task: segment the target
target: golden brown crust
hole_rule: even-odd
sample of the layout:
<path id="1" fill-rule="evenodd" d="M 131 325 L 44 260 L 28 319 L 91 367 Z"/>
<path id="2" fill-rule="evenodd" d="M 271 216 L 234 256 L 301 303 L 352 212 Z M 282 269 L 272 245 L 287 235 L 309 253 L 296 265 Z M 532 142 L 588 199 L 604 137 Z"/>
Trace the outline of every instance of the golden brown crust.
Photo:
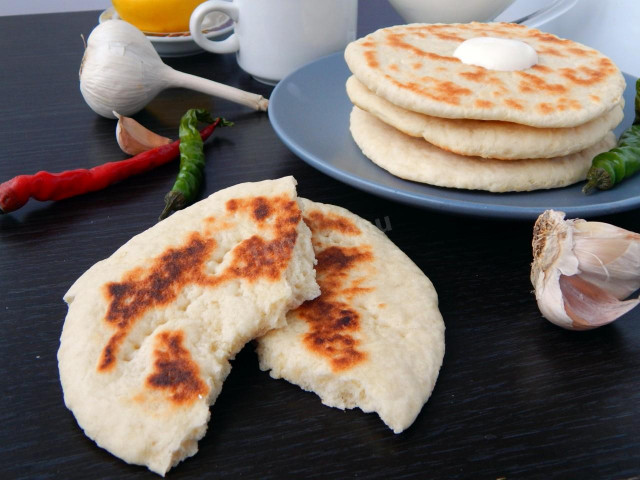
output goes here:
<path id="1" fill-rule="evenodd" d="M 371 291 L 373 288 L 361 287 L 359 282 L 348 282 L 349 272 L 360 267 L 362 263 L 371 262 L 373 258 L 370 249 L 363 247 L 343 247 L 331 246 L 317 253 L 317 280 L 321 290 L 321 296 L 300 306 L 294 313 L 307 322 L 310 328 L 309 332 L 304 335 L 303 342 L 308 349 L 328 359 L 333 371 L 342 371 L 366 360 L 367 354 L 358 349 L 359 342 L 354 335 L 360 328 L 360 315 L 357 310 L 341 299 L 348 297 L 352 299 L 356 295 Z"/>
<path id="2" fill-rule="evenodd" d="M 183 345 L 184 335 L 181 330 L 175 331 L 164 331 L 158 334 L 155 339 L 154 360 L 154 372 L 146 378 L 146 386 L 153 390 L 158 390 L 166 392 L 168 400 L 172 403 L 178 405 L 190 404 L 198 398 L 207 394 L 209 389 L 200 376 L 200 370 L 197 364 L 193 361 L 189 352 Z"/>
<path id="3" fill-rule="evenodd" d="M 333 231 L 348 235 L 358 235 L 362 232 L 355 225 L 355 224 L 345 217 L 334 214 L 325 214 L 317 210 L 315 211 L 306 212 L 304 219 L 306 224 L 310 228 L 312 232 L 328 232 Z"/>
<path id="4" fill-rule="evenodd" d="M 101 372 L 109 371 L 115 366 L 118 350 L 136 322 L 151 309 L 165 307 L 173 302 L 186 286 L 192 284 L 214 288 L 222 283 L 237 279 L 254 282 L 259 279 L 278 280 L 289 264 L 297 238 L 297 228 L 302 216 L 297 202 L 284 195 L 272 197 L 257 197 L 233 199 L 225 203 L 229 218 L 220 219 L 221 228 L 226 228 L 234 215 L 248 215 L 252 220 L 273 233 L 271 238 L 254 235 L 242 241 L 232 250 L 232 260 L 226 269 L 218 275 L 209 275 L 204 272 L 204 266 L 217 244 L 213 238 L 200 232 L 192 232 L 182 246 L 168 248 L 159 256 L 151 261 L 147 269 L 139 267 L 124 274 L 121 281 L 109 283 L 103 286 L 103 293 L 109 303 L 104 320 L 115 331 L 103 349 L 97 369 Z M 216 220 L 211 216 L 205 224 L 205 233 L 211 234 Z"/>

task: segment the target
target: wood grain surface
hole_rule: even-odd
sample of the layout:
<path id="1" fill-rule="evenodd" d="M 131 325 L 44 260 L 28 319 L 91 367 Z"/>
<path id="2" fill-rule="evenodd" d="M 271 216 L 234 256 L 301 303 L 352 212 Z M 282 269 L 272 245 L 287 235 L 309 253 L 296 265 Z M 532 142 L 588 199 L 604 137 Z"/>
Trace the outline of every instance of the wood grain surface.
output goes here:
<path id="1" fill-rule="evenodd" d="M 172 89 L 161 94 L 135 119 L 164 135 L 175 137 L 177 122 L 187 108 L 204 107 L 237 123 L 233 128 L 219 129 L 206 150 L 207 166 L 204 196 L 232 184 L 293 174 L 298 179 L 300 196 L 345 207 L 367 219 L 391 227 L 387 234 L 430 277 L 438 292 L 446 329 L 446 356 L 434 393 L 411 428 L 396 436 L 373 414 L 326 408 L 314 395 L 260 371 L 251 344 L 240 353 L 212 413 L 210 425 L 197 454 L 168 473 L 171 479 L 220 478 L 277 479 L 281 478 L 584 479 L 640 479 L 640 308 L 607 327 L 581 333 L 565 331 L 540 318 L 529 280 L 532 222 L 487 220 L 439 214 L 390 202 L 348 187 L 312 169 L 291 153 L 275 135 L 267 116 L 193 92 Z M 18 212 L 0 217 L 0 479 L 78 479 L 157 478 L 144 468 L 125 464 L 87 439 L 63 403 L 56 358 L 66 307 L 61 297 L 76 278 L 136 234 L 154 224 L 177 171 L 175 162 L 101 191 L 54 203 L 32 201 Z M 19 174 L 93 166 L 124 158 L 114 139 L 115 122 L 98 117 L 85 104 L 78 89 L 78 70 L 83 51 L 82 33 L 86 38 L 96 23 L 98 12 L 0 17 L 0 182 Z M 269 96 L 271 90 L 238 69 L 233 55 L 204 54 L 166 61 L 174 68 Z M 361 1 L 359 35 L 400 20 L 384 0 Z M 635 231 L 640 231 L 639 210 L 599 219 Z"/>

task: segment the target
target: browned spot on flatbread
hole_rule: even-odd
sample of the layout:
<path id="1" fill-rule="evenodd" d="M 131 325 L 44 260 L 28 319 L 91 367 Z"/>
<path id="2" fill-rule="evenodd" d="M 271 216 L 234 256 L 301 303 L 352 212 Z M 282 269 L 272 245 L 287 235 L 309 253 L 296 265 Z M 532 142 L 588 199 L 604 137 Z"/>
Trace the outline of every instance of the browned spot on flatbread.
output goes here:
<path id="1" fill-rule="evenodd" d="M 227 270 L 227 278 L 243 278 L 251 281 L 255 281 L 260 278 L 265 278 L 275 281 L 279 279 L 281 273 L 285 270 L 298 234 L 294 231 L 277 240 L 267 240 L 255 235 L 245 240 L 236 247 L 234 260 Z"/>
<path id="2" fill-rule="evenodd" d="M 99 371 L 108 371 L 114 367 L 118 350 L 135 323 L 153 308 L 165 308 L 173 302 L 187 285 L 197 285 L 214 288 L 224 282 L 239 279 L 252 283 L 262 279 L 277 281 L 288 266 L 297 237 L 297 226 L 301 219 L 301 213 L 296 201 L 285 195 L 270 197 L 256 197 L 229 200 L 225 205 L 229 213 L 235 215 L 247 214 L 258 224 L 269 222 L 263 229 L 272 233 L 270 238 L 254 235 L 240 242 L 231 252 L 231 262 L 219 275 L 209 275 L 203 270 L 217 244 L 215 240 L 198 232 L 192 232 L 182 246 L 168 248 L 156 258 L 151 260 L 148 268 L 135 268 L 124 274 L 122 281 L 109 283 L 102 287 L 109 306 L 104 321 L 116 330 L 103 349 L 98 366 Z"/>
<path id="3" fill-rule="evenodd" d="M 271 214 L 271 207 L 264 197 L 257 197 L 254 201 L 252 208 L 252 213 L 255 220 L 259 221 L 263 220 Z"/>
<path id="4" fill-rule="evenodd" d="M 457 63 L 461 62 L 456 57 L 440 55 L 432 52 L 425 51 L 405 41 L 404 40 L 404 35 L 395 33 L 388 33 L 386 37 L 387 46 L 388 45 L 393 48 L 406 50 L 410 52 L 414 55 L 423 58 L 427 58 L 431 60 L 436 60 Z"/>
<path id="5" fill-rule="evenodd" d="M 364 293 L 368 293 L 374 289 L 371 287 L 361 286 L 366 282 L 367 278 L 360 278 L 353 281 L 349 286 L 342 289 L 342 293 L 349 301 L 353 300 L 356 296 L 361 295 Z"/>
<path id="6" fill-rule="evenodd" d="M 429 31 L 428 27 L 420 25 L 409 25 L 402 28 L 397 31 L 403 34 L 408 34 L 416 36 L 420 38 L 427 38 L 431 32 Z"/>
<path id="7" fill-rule="evenodd" d="M 110 369 L 115 363 L 116 354 L 119 347 L 125 338 L 129 325 L 127 324 L 120 328 L 123 329 L 111 336 L 101 355 L 100 363 L 98 368 L 101 372 Z"/>
<path id="8" fill-rule="evenodd" d="M 126 274 L 122 282 L 113 282 L 106 284 L 104 288 L 109 304 L 105 319 L 108 324 L 117 329 L 108 342 L 103 351 L 98 368 L 102 372 L 114 366 L 117 351 L 136 320 L 142 317 L 148 309 L 166 306 L 175 300 L 180 290 L 190 283 L 196 283 L 204 263 L 216 246 L 215 240 L 203 237 L 198 233 L 193 233 L 183 247 L 167 249 L 161 256 L 155 259 L 147 272 L 136 269 Z"/>
<path id="9" fill-rule="evenodd" d="M 449 81 L 444 81 L 431 77 L 421 77 L 419 82 L 401 82 L 387 75 L 385 76 L 397 87 L 411 91 L 419 95 L 438 101 L 450 104 L 456 105 L 460 104 L 461 96 L 471 95 L 472 91 L 453 82 Z"/>
<path id="10" fill-rule="evenodd" d="M 203 231 L 204 235 L 208 237 L 212 236 L 215 230 L 222 229 L 223 225 L 216 224 L 216 220 L 214 216 L 210 216 L 203 219 Z"/>
<path id="11" fill-rule="evenodd" d="M 474 70 L 462 72 L 459 75 L 470 81 L 477 82 L 482 82 L 486 80 L 488 74 L 487 70 L 481 67 L 475 67 Z"/>
<path id="12" fill-rule="evenodd" d="M 607 71 L 607 73 L 613 73 L 618 70 L 617 69 L 617 68 L 613 62 L 608 58 L 600 58 L 598 62 L 598 66 L 602 69 Z"/>
<path id="13" fill-rule="evenodd" d="M 572 48 L 568 48 L 567 51 L 574 55 L 579 56 L 585 57 L 593 55 L 593 51 L 586 50 L 581 48 L 573 47 Z"/>
<path id="14" fill-rule="evenodd" d="M 541 32 L 537 30 L 531 30 L 528 34 L 529 37 L 534 38 L 542 42 L 549 43 L 557 45 L 567 45 L 573 42 L 570 40 L 560 38 L 552 34 L 546 33 Z"/>
<path id="15" fill-rule="evenodd" d="M 206 395 L 209 390 L 207 386 L 200 376 L 200 370 L 198 366 L 192 359 L 190 352 L 183 346 L 184 338 L 183 331 L 164 331 L 158 334 L 155 339 L 155 347 L 153 352 L 154 360 L 154 369 L 152 374 L 147 377 L 146 386 L 150 388 L 165 391 L 170 401 L 175 404 L 181 405 L 193 403 L 199 397 Z"/>
<path id="16" fill-rule="evenodd" d="M 438 38 L 442 40 L 453 41 L 461 42 L 465 41 L 465 38 L 461 37 L 460 36 L 455 34 L 448 31 L 435 31 L 431 33 Z"/>
<path id="17" fill-rule="evenodd" d="M 489 70 L 478 66 L 474 68 L 474 70 L 462 72 L 459 75 L 470 81 L 481 83 L 494 85 L 503 90 L 505 90 L 504 82 L 497 77 L 491 74 Z"/>
<path id="18" fill-rule="evenodd" d="M 265 223 L 272 233 L 272 237 L 268 239 L 258 235 L 254 235 L 246 239 L 236 246 L 233 251 L 233 260 L 224 272 L 207 283 L 209 285 L 236 278 L 241 278 L 252 282 L 264 277 L 273 281 L 278 280 L 288 265 L 297 239 L 297 225 L 302 219 L 302 214 L 296 201 L 283 194 L 275 197 L 253 197 L 246 199 L 237 199 L 235 214 L 245 212 L 258 224 Z"/>
<path id="19" fill-rule="evenodd" d="M 560 69 L 561 75 L 576 85 L 585 86 L 590 86 L 602 82 L 610 75 L 615 72 L 616 68 L 608 59 L 601 59 L 597 68 L 590 68 L 586 66 L 581 66 L 576 69 L 572 68 L 564 68 Z"/>
<path id="20" fill-rule="evenodd" d="M 362 232 L 350 219 L 333 213 L 325 214 L 318 210 L 313 210 L 305 212 L 304 221 L 311 230 L 313 232 L 325 232 L 336 231 L 346 235 L 358 235 Z"/>
<path id="21" fill-rule="evenodd" d="M 566 85 L 557 83 L 549 83 L 542 78 L 536 75 L 522 71 L 518 71 L 514 73 L 522 78 L 522 79 L 519 85 L 520 90 L 525 93 L 539 92 L 543 92 L 557 95 L 566 93 L 567 89 Z"/>
<path id="22" fill-rule="evenodd" d="M 342 301 L 341 296 L 351 299 L 356 295 L 360 295 L 373 289 L 361 286 L 362 280 L 358 280 L 350 284 L 346 282 L 350 271 L 374 259 L 369 247 L 343 247 L 331 246 L 315 254 L 318 260 L 317 269 L 317 280 L 322 292 L 320 297 L 306 302 L 296 309 L 295 313 L 309 324 L 310 330 L 303 337 L 303 342 L 308 349 L 324 357 L 330 362 L 332 370 L 336 372 L 350 368 L 366 360 L 368 354 L 358 349 L 359 341 L 352 335 L 360 329 L 360 315 L 351 305 Z"/>
<path id="23" fill-rule="evenodd" d="M 225 205 L 228 212 L 235 213 L 239 211 L 249 212 L 253 218 L 254 221 L 261 222 L 271 215 L 275 206 L 273 199 L 267 199 L 264 195 L 247 199 L 230 199 Z"/>
<path id="24" fill-rule="evenodd" d="M 535 65 L 531 67 L 531 68 L 536 71 L 547 74 L 552 72 L 554 70 L 549 67 L 544 65 L 538 64 Z"/>
<path id="25" fill-rule="evenodd" d="M 520 110 L 524 110 L 524 105 L 523 107 L 522 103 L 515 99 L 509 98 L 504 100 L 504 104 L 513 109 Z"/>
<path id="26" fill-rule="evenodd" d="M 477 108 L 481 108 L 485 109 L 488 108 L 492 108 L 494 104 L 493 102 L 485 100 L 481 100 L 479 99 L 475 101 L 475 105 Z"/>
<path id="27" fill-rule="evenodd" d="M 578 110 L 582 109 L 582 105 L 578 100 L 562 97 L 557 100 L 556 104 L 556 108 L 561 111 L 565 111 L 569 109 Z"/>
<path id="28" fill-rule="evenodd" d="M 376 51 L 374 50 L 367 50 L 363 52 L 366 62 L 370 68 L 375 69 L 379 68 L 379 63 L 377 59 Z"/>
<path id="29" fill-rule="evenodd" d="M 560 102 L 559 100 L 556 105 L 557 110 L 561 111 L 561 112 L 565 111 L 569 109 L 569 105 L 565 102 Z"/>
<path id="30" fill-rule="evenodd" d="M 566 55 L 558 50 L 554 48 L 550 47 L 538 47 L 536 50 L 539 55 L 549 55 L 559 57 L 565 57 Z"/>
<path id="31" fill-rule="evenodd" d="M 412 64 L 412 68 L 415 70 L 422 68 L 423 64 L 419 62 L 416 62 Z M 444 68 L 442 67 L 441 67 L 439 68 Z"/>
<path id="32" fill-rule="evenodd" d="M 544 115 L 547 115 L 552 113 L 556 110 L 552 104 L 544 102 L 543 102 L 536 104 L 536 109 L 541 113 Z"/>
<path id="33" fill-rule="evenodd" d="M 515 33 L 520 33 L 518 32 L 514 32 L 514 29 L 525 28 L 524 26 L 520 25 L 503 22 L 489 23 L 491 24 L 476 22 L 472 22 L 474 23 L 469 24 L 469 29 L 473 31 L 476 35 L 481 34 L 487 36 L 491 36 L 492 34 L 505 35 L 509 37 Z"/>
<path id="34" fill-rule="evenodd" d="M 599 103 L 601 102 L 601 98 L 599 96 L 595 95 L 591 94 L 593 95 L 589 95 L 590 100 L 595 103 Z"/>
<path id="35" fill-rule="evenodd" d="M 397 72 L 399 71 L 399 69 L 398 65 L 394 63 L 395 64 L 390 64 L 388 67 L 388 69 L 392 71 Z"/>

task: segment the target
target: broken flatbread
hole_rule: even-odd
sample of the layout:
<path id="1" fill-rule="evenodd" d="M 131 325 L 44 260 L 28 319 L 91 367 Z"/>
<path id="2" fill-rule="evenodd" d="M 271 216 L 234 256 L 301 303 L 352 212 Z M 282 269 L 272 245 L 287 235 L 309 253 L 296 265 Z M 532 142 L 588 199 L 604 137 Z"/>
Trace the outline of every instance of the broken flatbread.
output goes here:
<path id="1" fill-rule="evenodd" d="M 318 395 L 324 404 L 342 409 L 358 407 L 366 412 L 375 412 L 397 434 L 411 425 L 433 390 L 444 355 L 444 324 L 438 308 L 438 298 L 433 285 L 420 269 L 376 227 L 343 208 L 303 200 L 305 221 L 312 230 L 312 240 L 317 259 L 317 279 L 321 289 L 321 296 L 305 303 L 288 314 L 286 326 L 268 333 L 259 339 L 257 349 L 261 369 L 270 371 L 271 377 L 284 379 Z"/>
<path id="2" fill-rule="evenodd" d="M 161 475 L 181 460 L 196 453 L 198 440 L 206 433 L 210 405 L 214 403 L 230 370 L 229 362 L 245 343 L 273 328 L 283 326 L 286 312 L 319 294 L 314 271 L 314 257 L 309 230 L 303 221 L 295 190 L 295 179 L 289 177 L 277 180 L 242 184 L 220 191 L 184 210 L 180 211 L 130 240 L 110 257 L 94 265 L 75 282 L 64 297 L 69 306 L 58 353 L 59 369 L 65 402 L 86 434 L 100 446 L 129 463 L 144 465 Z"/>

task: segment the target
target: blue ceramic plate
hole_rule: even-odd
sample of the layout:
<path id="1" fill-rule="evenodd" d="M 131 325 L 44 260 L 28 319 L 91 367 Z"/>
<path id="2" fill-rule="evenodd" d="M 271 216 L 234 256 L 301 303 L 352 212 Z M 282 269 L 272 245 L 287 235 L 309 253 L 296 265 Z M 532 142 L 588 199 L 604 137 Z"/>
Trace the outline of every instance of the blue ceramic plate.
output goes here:
<path id="1" fill-rule="evenodd" d="M 352 186 L 385 198 L 438 211 L 488 217 L 534 219 L 546 209 L 562 210 L 572 217 L 589 217 L 609 214 L 640 207 L 640 174 L 607 191 L 600 191 L 586 197 L 581 191 L 584 182 L 569 187 L 533 192 L 500 194 L 435 187 L 397 178 L 368 160 L 353 141 L 349 132 L 349 114 L 352 106 L 345 92 L 345 83 L 350 73 L 343 59 L 343 53 L 336 53 L 311 63 L 294 72 L 278 83 L 270 98 L 269 117 L 274 129 L 283 142 L 301 159 L 326 174 Z M 628 86 L 625 95 L 625 121 L 615 130 L 618 135 L 632 123 L 633 115 L 635 78 L 625 74 Z"/>

